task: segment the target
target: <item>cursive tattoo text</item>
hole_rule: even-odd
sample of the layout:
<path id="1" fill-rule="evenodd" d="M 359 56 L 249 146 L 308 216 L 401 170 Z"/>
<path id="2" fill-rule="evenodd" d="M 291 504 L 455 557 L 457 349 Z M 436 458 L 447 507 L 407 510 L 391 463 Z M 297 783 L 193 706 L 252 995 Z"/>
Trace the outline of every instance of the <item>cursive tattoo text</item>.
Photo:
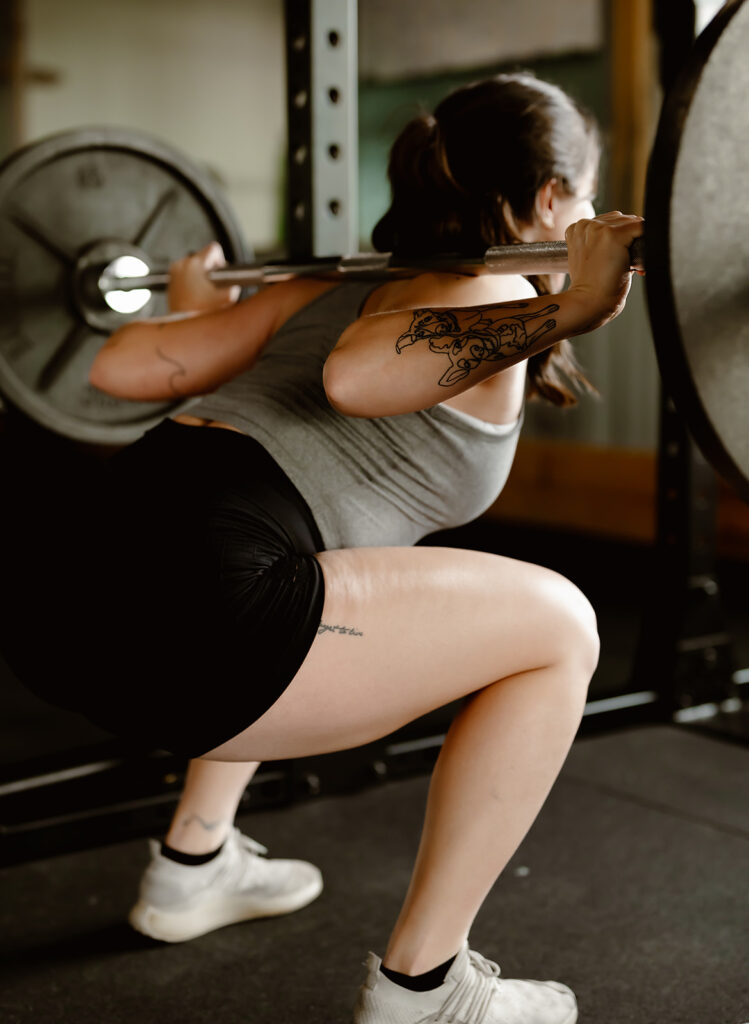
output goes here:
<path id="1" fill-rule="evenodd" d="M 183 393 L 179 389 L 176 382 L 178 377 L 186 375 L 185 367 L 176 360 L 164 354 L 158 346 L 156 346 L 156 353 L 161 359 L 175 367 L 169 378 L 169 388 L 176 397 L 183 397 Z"/>
<path id="2" fill-rule="evenodd" d="M 338 625 L 329 625 L 321 623 L 318 629 L 318 635 L 322 635 L 326 633 L 334 633 L 359 637 L 363 637 L 363 633 L 351 627 L 347 627 Z"/>

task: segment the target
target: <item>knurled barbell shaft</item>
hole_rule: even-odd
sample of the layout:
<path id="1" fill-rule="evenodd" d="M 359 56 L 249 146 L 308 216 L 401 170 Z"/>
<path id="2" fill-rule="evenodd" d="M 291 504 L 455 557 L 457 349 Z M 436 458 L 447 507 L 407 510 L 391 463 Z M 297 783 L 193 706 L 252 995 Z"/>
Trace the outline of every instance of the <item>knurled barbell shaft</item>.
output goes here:
<path id="1" fill-rule="evenodd" d="M 268 284 L 303 276 L 337 276 L 355 279 L 374 279 L 412 274 L 414 269 L 443 269 L 483 265 L 496 274 L 535 274 L 566 273 L 568 269 L 568 251 L 566 242 L 554 241 L 490 247 L 482 257 L 468 258 L 458 256 L 394 261 L 391 253 L 363 253 L 345 257 L 333 257 L 306 264 L 235 264 L 209 270 L 207 276 L 214 284 L 226 287 L 234 285 L 253 286 Z M 169 285 L 169 272 L 155 272 L 141 277 L 118 278 L 102 276 L 98 284 L 103 292 L 162 288 Z M 644 270 L 644 248 L 642 238 L 637 238 L 630 248 L 630 269 Z"/>

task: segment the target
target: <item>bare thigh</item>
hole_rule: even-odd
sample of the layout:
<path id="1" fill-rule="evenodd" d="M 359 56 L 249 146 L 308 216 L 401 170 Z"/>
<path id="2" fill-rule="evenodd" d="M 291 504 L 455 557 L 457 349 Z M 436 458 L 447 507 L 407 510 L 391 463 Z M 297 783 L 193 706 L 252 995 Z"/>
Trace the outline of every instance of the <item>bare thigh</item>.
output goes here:
<path id="1" fill-rule="evenodd" d="M 302 666 L 283 694 L 261 718 L 230 740 L 202 756 L 218 760 L 262 760 L 292 758 L 358 746 L 385 735 L 417 717 L 504 678 L 570 658 L 591 674 L 598 654 L 594 614 L 584 595 L 566 579 L 544 568 L 489 553 L 433 547 L 398 548 L 339 549 L 319 554 L 326 590 L 321 628 Z M 247 665 L 247 685 L 252 685 L 252 665 Z"/>

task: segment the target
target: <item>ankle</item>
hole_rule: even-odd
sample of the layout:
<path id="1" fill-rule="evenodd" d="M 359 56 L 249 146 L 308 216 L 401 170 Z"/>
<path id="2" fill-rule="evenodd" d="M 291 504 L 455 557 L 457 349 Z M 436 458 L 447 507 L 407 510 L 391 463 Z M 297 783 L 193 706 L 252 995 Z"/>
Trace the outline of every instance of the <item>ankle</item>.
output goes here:
<path id="1" fill-rule="evenodd" d="M 223 842 L 217 849 L 201 854 L 186 853 L 180 850 L 176 850 L 168 845 L 166 842 L 162 842 L 160 849 L 162 856 L 174 862 L 187 866 L 200 866 L 211 862 L 219 855 L 224 846 Z"/>
<path id="2" fill-rule="evenodd" d="M 448 961 L 454 959 L 461 947 L 464 940 L 447 940 L 444 944 L 418 947 L 405 945 L 399 942 L 391 942 L 387 949 L 382 962 L 384 967 L 393 972 L 411 977 L 425 974 L 434 970 Z"/>
<path id="3" fill-rule="evenodd" d="M 415 975 L 396 971 L 384 965 L 381 966 L 381 972 L 390 980 L 401 987 L 411 991 L 422 992 L 431 991 L 441 986 L 444 982 L 447 974 L 457 956 L 457 952 L 445 962 L 430 970 Z"/>
<path id="4" fill-rule="evenodd" d="M 208 828 L 203 823 L 193 821 L 186 825 L 182 823 L 179 827 L 172 826 L 163 841 L 171 850 L 188 855 L 205 855 L 213 853 L 221 848 L 228 837 L 229 829 L 225 827 L 214 827 L 212 822 Z"/>

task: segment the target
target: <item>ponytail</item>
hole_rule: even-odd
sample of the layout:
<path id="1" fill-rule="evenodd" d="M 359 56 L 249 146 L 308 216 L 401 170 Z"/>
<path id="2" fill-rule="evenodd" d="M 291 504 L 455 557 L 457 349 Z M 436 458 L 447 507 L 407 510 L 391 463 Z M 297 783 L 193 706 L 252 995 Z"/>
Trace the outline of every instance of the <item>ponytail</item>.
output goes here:
<path id="1" fill-rule="evenodd" d="M 423 255 L 427 252 L 443 252 L 447 238 L 458 222 L 450 212 L 450 207 L 455 205 L 461 189 L 451 175 L 438 120 L 431 114 L 422 114 L 409 122 L 397 138 L 391 150 L 388 167 L 388 179 L 394 184 L 391 207 L 375 227 L 372 236 L 373 246 L 379 251 L 391 251 L 403 255 Z"/>

